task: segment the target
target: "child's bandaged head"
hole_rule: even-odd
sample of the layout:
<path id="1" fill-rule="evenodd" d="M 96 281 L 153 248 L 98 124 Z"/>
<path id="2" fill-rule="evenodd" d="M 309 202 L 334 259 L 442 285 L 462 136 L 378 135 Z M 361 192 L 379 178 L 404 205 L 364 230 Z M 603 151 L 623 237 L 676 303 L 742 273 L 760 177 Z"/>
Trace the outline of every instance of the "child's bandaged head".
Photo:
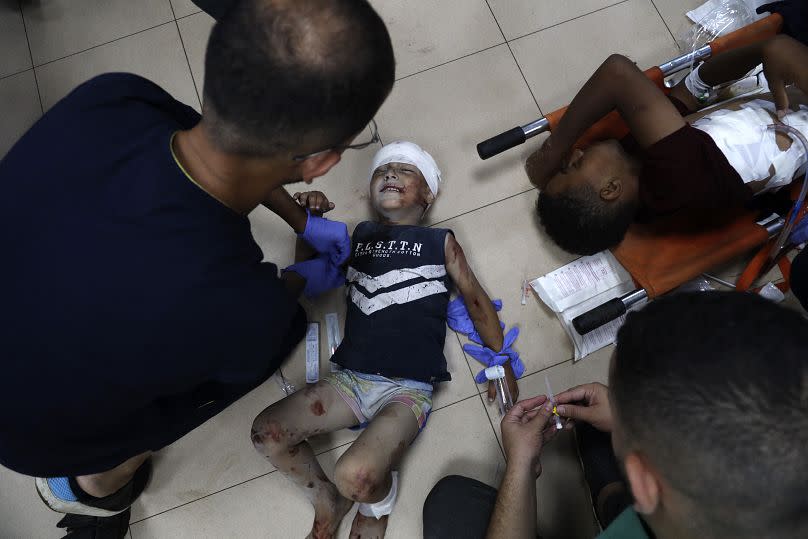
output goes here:
<path id="1" fill-rule="evenodd" d="M 370 171 L 370 179 L 372 180 L 375 171 L 381 166 L 391 163 L 403 163 L 413 165 L 420 171 L 433 195 L 437 196 L 441 180 L 441 172 L 432 156 L 415 143 L 404 141 L 397 141 L 386 145 L 379 150 L 374 157 Z"/>

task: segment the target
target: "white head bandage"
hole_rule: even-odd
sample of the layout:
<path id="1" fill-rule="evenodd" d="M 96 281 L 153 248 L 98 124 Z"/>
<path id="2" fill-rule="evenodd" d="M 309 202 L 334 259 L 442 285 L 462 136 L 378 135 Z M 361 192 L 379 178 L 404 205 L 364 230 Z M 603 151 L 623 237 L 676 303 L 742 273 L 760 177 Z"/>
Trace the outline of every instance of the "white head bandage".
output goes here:
<path id="1" fill-rule="evenodd" d="M 404 141 L 397 141 L 386 145 L 379 150 L 374 157 L 370 173 L 370 179 L 372 180 L 375 170 L 381 166 L 394 162 L 410 164 L 418 168 L 424 177 L 429 188 L 434 195 L 438 194 L 439 186 L 441 179 L 441 172 L 432 156 L 415 143 Z"/>

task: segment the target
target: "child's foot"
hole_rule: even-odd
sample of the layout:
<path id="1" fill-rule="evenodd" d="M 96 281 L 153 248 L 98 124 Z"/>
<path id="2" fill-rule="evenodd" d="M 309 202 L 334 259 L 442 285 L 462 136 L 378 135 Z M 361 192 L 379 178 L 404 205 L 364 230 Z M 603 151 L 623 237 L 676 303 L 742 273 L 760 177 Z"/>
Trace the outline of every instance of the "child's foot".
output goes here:
<path id="1" fill-rule="evenodd" d="M 338 529 L 343 518 L 353 506 L 353 502 L 342 496 L 334 488 L 335 496 L 327 501 L 319 501 L 315 502 L 315 515 L 313 527 L 306 539 L 333 539 L 336 535 Z"/>
<path id="2" fill-rule="evenodd" d="M 386 531 L 389 516 L 384 516 L 379 519 L 372 517 L 367 517 L 358 512 L 357 513 L 352 523 L 352 527 L 349 535 L 350 539 L 383 539 Z"/>

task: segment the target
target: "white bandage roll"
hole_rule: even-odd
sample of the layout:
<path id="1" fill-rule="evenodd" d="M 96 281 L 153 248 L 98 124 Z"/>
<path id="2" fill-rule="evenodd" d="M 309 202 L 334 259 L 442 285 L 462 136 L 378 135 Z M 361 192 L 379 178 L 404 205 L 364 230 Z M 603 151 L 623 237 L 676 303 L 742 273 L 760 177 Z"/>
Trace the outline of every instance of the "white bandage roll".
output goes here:
<path id="1" fill-rule="evenodd" d="M 391 514 L 397 498 L 398 471 L 391 471 L 392 481 L 391 488 L 387 496 L 383 500 L 373 504 L 363 503 L 359 504 L 358 508 L 358 512 L 364 516 L 379 519 L 384 516 Z"/>
<path id="2" fill-rule="evenodd" d="M 702 104 L 713 104 L 717 99 L 718 94 L 717 87 L 713 87 L 705 83 L 701 78 L 699 73 L 700 67 L 704 64 L 701 64 L 691 71 L 685 78 L 685 85 L 689 92 Z"/>
<path id="3" fill-rule="evenodd" d="M 432 156 L 415 143 L 404 141 L 397 141 L 386 145 L 379 150 L 374 157 L 370 173 L 370 179 L 372 180 L 375 170 L 381 166 L 394 162 L 410 164 L 418 168 L 424 177 L 428 186 L 433 194 L 437 196 L 439 189 L 439 185 L 442 179 L 441 172 Z"/>

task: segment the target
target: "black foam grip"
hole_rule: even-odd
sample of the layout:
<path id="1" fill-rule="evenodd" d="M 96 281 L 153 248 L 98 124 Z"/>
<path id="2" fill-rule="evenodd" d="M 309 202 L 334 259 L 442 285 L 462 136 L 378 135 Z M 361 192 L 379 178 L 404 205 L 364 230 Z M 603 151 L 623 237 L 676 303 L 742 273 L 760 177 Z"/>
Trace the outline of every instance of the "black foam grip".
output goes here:
<path id="1" fill-rule="evenodd" d="M 524 143 L 527 138 L 521 127 L 516 127 L 510 130 L 482 142 L 477 145 L 478 156 L 484 160 L 499 154 L 507 150 Z"/>
<path id="2" fill-rule="evenodd" d="M 589 311 L 584 313 L 573 319 L 572 324 L 576 331 L 581 335 L 588 333 L 616 319 L 625 314 L 627 310 L 625 305 L 620 298 L 615 298 Z"/>

